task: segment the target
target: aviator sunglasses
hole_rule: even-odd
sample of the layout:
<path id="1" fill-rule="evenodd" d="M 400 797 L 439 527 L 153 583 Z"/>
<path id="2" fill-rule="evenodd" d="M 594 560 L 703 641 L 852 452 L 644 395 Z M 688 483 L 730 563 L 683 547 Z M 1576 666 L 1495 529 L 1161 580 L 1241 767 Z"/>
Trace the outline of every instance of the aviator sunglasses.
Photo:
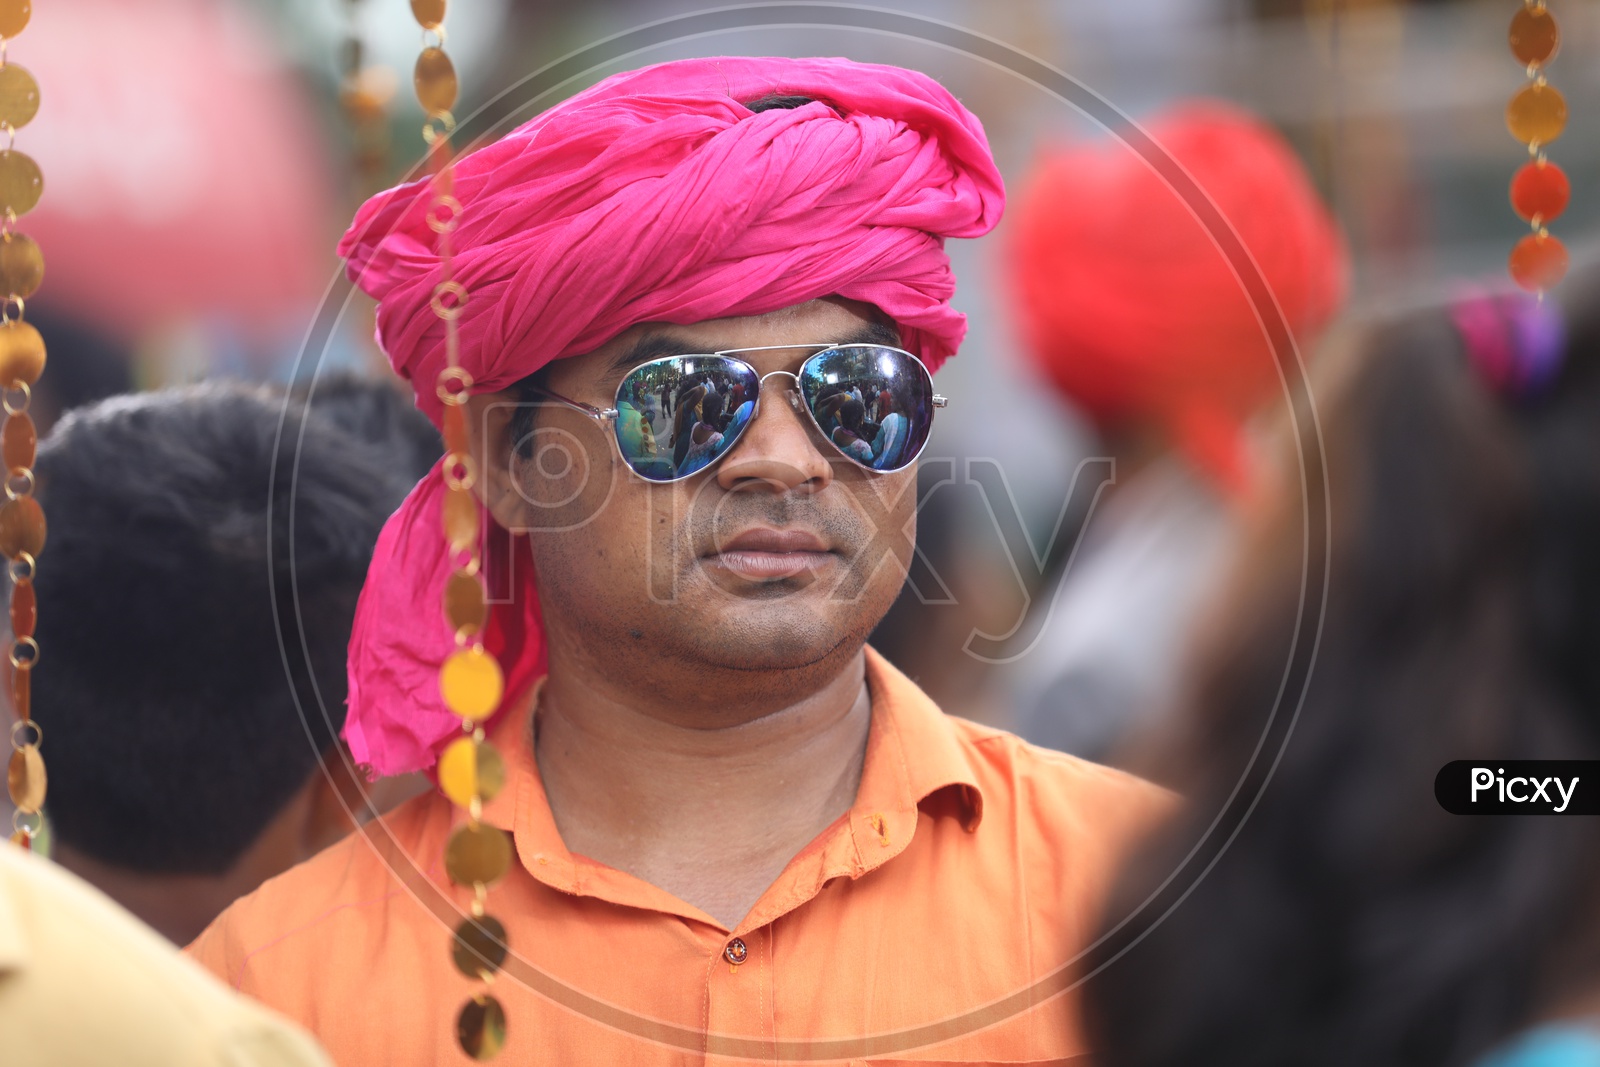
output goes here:
<path id="1" fill-rule="evenodd" d="M 773 376 L 793 380 L 787 394 L 796 411 L 803 409 L 819 432 L 836 450 L 866 470 L 889 472 L 906 469 L 923 450 L 931 429 L 934 408 L 947 406 L 946 398 L 934 393 L 930 372 L 916 356 L 901 349 L 875 344 L 790 344 L 657 358 L 636 366 L 620 380 L 612 408 L 598 408 L 537 387 L 532 393 L 611 425 L 622 460 L 640 477 L 659 484 L 682 480 L 722 459 L 735 445 L 758 412 L 764 384 Z M 820 347 L 794 371 L 773 371 L 763 376 L 734 353 Z"/>

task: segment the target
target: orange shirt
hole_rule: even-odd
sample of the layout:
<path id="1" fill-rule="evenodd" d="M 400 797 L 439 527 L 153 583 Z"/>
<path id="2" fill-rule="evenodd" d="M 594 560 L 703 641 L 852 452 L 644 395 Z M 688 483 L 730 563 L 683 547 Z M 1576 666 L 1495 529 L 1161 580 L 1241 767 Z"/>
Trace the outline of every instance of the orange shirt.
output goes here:
<path id="1" fill-rule="evenodd" d="M 913 683 L 868 648 L 866 670 L 873 711 L 862 777 L 853 809 L 798 854 L 737 927 L 732 930 L 661 889 L 567 850 L 556 829 L 531 750 L 528 713 L 504 717 L 493 738 L 506 757 L 508 782 L 483 817 L 513 832 L 518 862 L 488 896 L 488 912 L 505 923 L 513 956 L 492 986 L 509 1019 L 505 1063 L 690 1065 L 793 1061 L 840 1063 L 1050 1063 L 1084 1053 L 1071 1001 L 1069 964 L 1096 920 L 1095 908 L 1129 840 L 1172 806 L 1170 794 L 1126 774 L 1030 746 L 1011 735 L 944 715 Z M 446 836 L 464 816 L 441 796 L 429 792 L 229 907 L 188 950 L 222 979 L 311 1029 L 340 1065 L 467 1063 L 455 1039 L 455 1014 L 478 986 L 450 963 L 451 930 L 467 911 L 472 893 L 447 882 L 441 859 Z"/>

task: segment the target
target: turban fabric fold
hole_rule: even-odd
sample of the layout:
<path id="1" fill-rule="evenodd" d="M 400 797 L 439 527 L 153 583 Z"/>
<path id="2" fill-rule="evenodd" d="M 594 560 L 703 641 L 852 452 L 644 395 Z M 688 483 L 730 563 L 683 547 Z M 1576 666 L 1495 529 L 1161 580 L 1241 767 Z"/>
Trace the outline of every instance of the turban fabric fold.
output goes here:
<path id="1" fill-rule="evenodd" d="M 590 352 L 639 322 L 687 323 L 767 312 L 832 294 L 873 304 L 897 322 L 904 345 L 934 369 L 958 349 L 966 319 L 948 305 L 955 286 L 943 240 L 982 235 L 997 223 L 1005 196 L 979 121 L 937 82 L 913 71 L 841 60 L 730 57 L 666 63 L 606 79 L 454 164 L 454 194 L 463 206 L 453 242 L 453 275 L 471 294 L 459 317 L 460 359 L 480 392 L 507 388 L 554 359 Z M 356 760 L 385 775 L 429 767 L 460 726 L 437 692 L 437 669 L 454 646 L 440 613 L 440 596 L 450 568 L 439 520 L 445 490 L 437 471 L 415 489 L 381 535 L 352 630 L 347 738 Z M 438 238 L 427 223 L 433 193 L 424 181 L 380 193 L 361 208 L 338 248 L 354 283 L 378 300 L 378 340 L 398 374 L 413 382 L 419 407 L 437 423 L 442 415 L 434 384 L 446 363 L 443 326 L 429 305 L 441 275 Z M 518 699 L 543 667 L 543 640 L 530 560 L 485 515 L 489 588 L 510 594 L 494 606 L 484 640 L 507 670 L 506 706 Z M 745 105 L 771 96 L 803 96 L 816 102 L 755 112 Z"/>
<path id="2" fill-rule="evenodd" d="M 1007 261 L 1029 355 L 1060 391 L 1104 426 L 1141 423 L 1162 427 L 1173 444 L 1224 490 L 1241 492 L 1249 481 L 1239 427 L 1281 388 L 1278 369 L 1259 318 L 1230 264 L 1182 199 L 1138 154 L 1116 140 L 1073 144 L 1044 154 L 1026 180 L 1008 222 Z M 1233 226 L 1260 269 L 1301 345 L 1309 343 L 1342 304 L 1349 265 L 1342 235 L 1292 149 L 1273 129 L 1237 107 L 1207 101 L 1182 104 L 1148 120 L 1143 127 L 1195 180 Z"/>

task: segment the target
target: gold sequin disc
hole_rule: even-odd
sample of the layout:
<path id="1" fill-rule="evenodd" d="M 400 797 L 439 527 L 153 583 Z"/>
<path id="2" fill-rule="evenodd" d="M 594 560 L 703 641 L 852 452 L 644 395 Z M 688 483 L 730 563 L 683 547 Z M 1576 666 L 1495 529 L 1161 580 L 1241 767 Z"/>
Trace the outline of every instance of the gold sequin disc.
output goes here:
<path id="1" fill-rule="evenodd" d="M 482 585 L 478 577 L 458 570 L 447 581 L 444 596 L 444 612 L 453 631 L 465 638 L 470 638 L 479 632 L 486 622 L 488 611 Z"/>
<path id="2" fill-rule="evenodd" d="M 42 279 L 44 268 L 42 254 L 37 243 L 24 234 L 14 233 L 9 240 L 0 240 L 0 296 L 11 295 L 27 298 L 36 291 Z"/>
<path id="3" fill-rule="evenodd" d="M 0 150 L 0 215 L 8 209 L 19 216 L 31 210 L 39 201 L 43 184 L 41 171 L 35 161 L 24 153 L 12 149 Z"/>
<path id="4" fill-rule="evenodd" d="M 13 638 L 18 639 L 33 636 L 37 621 L 37 600 L 32 581 L 13 584 L 9 614 Z"/>
<path id="5" fill-rule="evenodd" d="M 442 423 L 442 436 L 446 453 L 469 453 L 464 410 L 464 404 L 447 404 L 444 408 Z M 443 217 L 451 217 L 448 212 Z"/>
<path id="6" fill-rule="evenodd" d="M 446 706 L 457 715 L 465 719 L 478 720 L 486 718 L 498 707 L 503 693 L 503 678 L 500 666 L 493 656 L 479 647 L 458 649 L 443 663 L 439 679 L 441 695 Z"/>
<path id="7" fill-rule="evenodd" d="M 1525 6 L 1519 9 L 1512 20 L 1508 36 L 1511 51 L 1518 61 L 1526 65 L 1547 63 L 1553 58 L 1559 47 L 1559 32 L 1555 19 L 1542 4 L 1535 7 Z"/>
<path id="8" fill-rule="evenodd" d="M 449 489 L 442 508 L 442 520 L 445 537 L 453 552 L 467 551 L 477 543 L 479 532 L 479 509 L 477 500 L 470 489 Z"/>
<path id="9" fill-rule="evenodd" d="M 504 831 L 487 823 L 469 823 L 453 831 L 447 843 L 445 853 L 445 867 L 450 880 L 459 885 L 492 884 L 504 876 L 510 865 L 512 854 L 511 838 Z"/>
<path id="10" fill-rule="evenodd" d="M 25 411 L 6 418 L 3 426 L 0 430 L 0 457 L 6 470 L 32 467 L 36 457 L 37 431 L 32 419 Z"/>
<path id="11" fill-rule="evenodd" d="M 26 321 L 15 320 L 0 326 L 0 386 L 14 389 L 21 383 L 32 385 L 37 382 L 44 369 L 46 361 L 46 349 L 44 341 L 38 330 Z"/>
<path id="12" fill-rule="evenodd" d="M 16 37 L 28 25 L 31 14 L 31 0 L 0 0 L 0 36 L 8 39 Z"/>
<path id="13" fill-rule="evenodd" d="M 446 0 L 411 0 L 411 9 L 416 20 L 425 30 L 436 30 L 444 22 L 446 13 Z"/>
<path id="14" fill-rule="evenodd" d="M 45 764 L 37 746 L 29 744 L 14 750 L 8 765 L 8 791 L 13 805 L 23 813 L 36 813 L 42 808 L 46 795 L 47 782 Z"/>
<path id="15" fill-rule="evenodd" d="M 498 971 L 503 964 L 508 952 L 505 927 L 494 917 L 485 915 L 481 918 L 464 920 L 455 930 L 452 945 L 452 959 L 458 970 L 467 977 L 476 979 Z"/>
<path id="16" fill-rule="evenodd" d="M 1521 239 L 1514 247 L 1509 257 L 1508 268 L 1513 280 L 1523 289 L 1533 292 L 1549 289 L 1561 281 L 1569 268 L 1569 255 L 1563 243 L 1556 236 L 1529 234 Z"/>
<path id="17" fill-rule="evenodd" d="M 1507 106 L 1506 119 L 1509 130 L 1516 139 L 1526 144 L 1534 143 L 1547 144 L 1558 138 L 1563 131 L 1567 120 L 1567 106 L 1562 94 L 1551 85 L 1534 83 L 1526 86 L 1513 97 Z"/>
<path id="18" fill-rule="evenodd" d="M 505 782 L 504 762 L 496 747 L 487 742 L 480 742 L 470 737 L 462 737 L 451 743 L 441 755 L 437 770 L 441 791 L 456 805 L 467 809 L 474 799 L 484 802 L 491 800 L 501 791 Z"/>
<path id="19" fill-rule="evenodd" d="M 31 669 L 25 670 L 17 669 L 12 672 L 12 708 L 19 719 L 26 720 L 30 718 L 31 712 Z"/>
<path id="20" fill-rule="evenodd" d="M 26 496 L 8 500 L 0 508 L 0 554 L 13 559 L 25 552 L 37 558 L 42 552 L 46 539 L 47 526 L 43 510 L 33 497 Z"/>
<path id="21" fill-rule="evenodd" d="M 454 107 L 458 93 L 457 76 L 451 60 L 442 48 L 431 47 L 421 50 L 414 68 L 414 86 L 417 98 L 427 113 L 435 115 L 449 111 Z"/>
<path id="22" fill-rule="evenodd" d="M 480 1061 L 490 1059 L 497 1055 L 504 1046 L 506 1038 L 506 1018 L 503 1008 L 497 999 L 487 994 L 481 994 L 464 1004 L 458 1019 L 458 1039 L 463 1050 L 468 1056 Z"/>
<path id="23" fill-rule="evenodd" d="M 39 90 L 36 81 L 27 69 L 15 63 L 7 63 L 0 67 L 0 124 L 8 124 L 15 128 L 22 128 L 35 117 L 39 104 Z"/>

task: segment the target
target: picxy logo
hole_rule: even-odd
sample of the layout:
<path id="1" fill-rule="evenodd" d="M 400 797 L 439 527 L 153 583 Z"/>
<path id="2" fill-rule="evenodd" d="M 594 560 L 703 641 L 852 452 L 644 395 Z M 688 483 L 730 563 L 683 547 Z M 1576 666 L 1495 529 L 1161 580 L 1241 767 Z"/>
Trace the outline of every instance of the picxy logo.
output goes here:
<path id="1" fill-rule="evenodd" d="M 1600 761 L 1560 760 L 1456 760 L 1442 767 L 1435 779 L 1436 800 L 1446 811 L 1460 815 L 1600 815 Z"/>
<path id="2" fill-rule="evenodd" d="M 1560 805 L 1551 809 L 1558 814 L 1566 810 L 1581 778 L 1573 776 L 1568 784 L 1553 776 L 1542 778 L 1519 776 L 1505 777 L 1503 767 L 1492 771 L 1486 767 L 1472 767 L 1471 772 L 1471 802 L 1477 803 L 1481 791 L 1497 790 L 1499 802 L 1525 803 L 1554 802 L 1549 788 L 1560 794 Z"/>

